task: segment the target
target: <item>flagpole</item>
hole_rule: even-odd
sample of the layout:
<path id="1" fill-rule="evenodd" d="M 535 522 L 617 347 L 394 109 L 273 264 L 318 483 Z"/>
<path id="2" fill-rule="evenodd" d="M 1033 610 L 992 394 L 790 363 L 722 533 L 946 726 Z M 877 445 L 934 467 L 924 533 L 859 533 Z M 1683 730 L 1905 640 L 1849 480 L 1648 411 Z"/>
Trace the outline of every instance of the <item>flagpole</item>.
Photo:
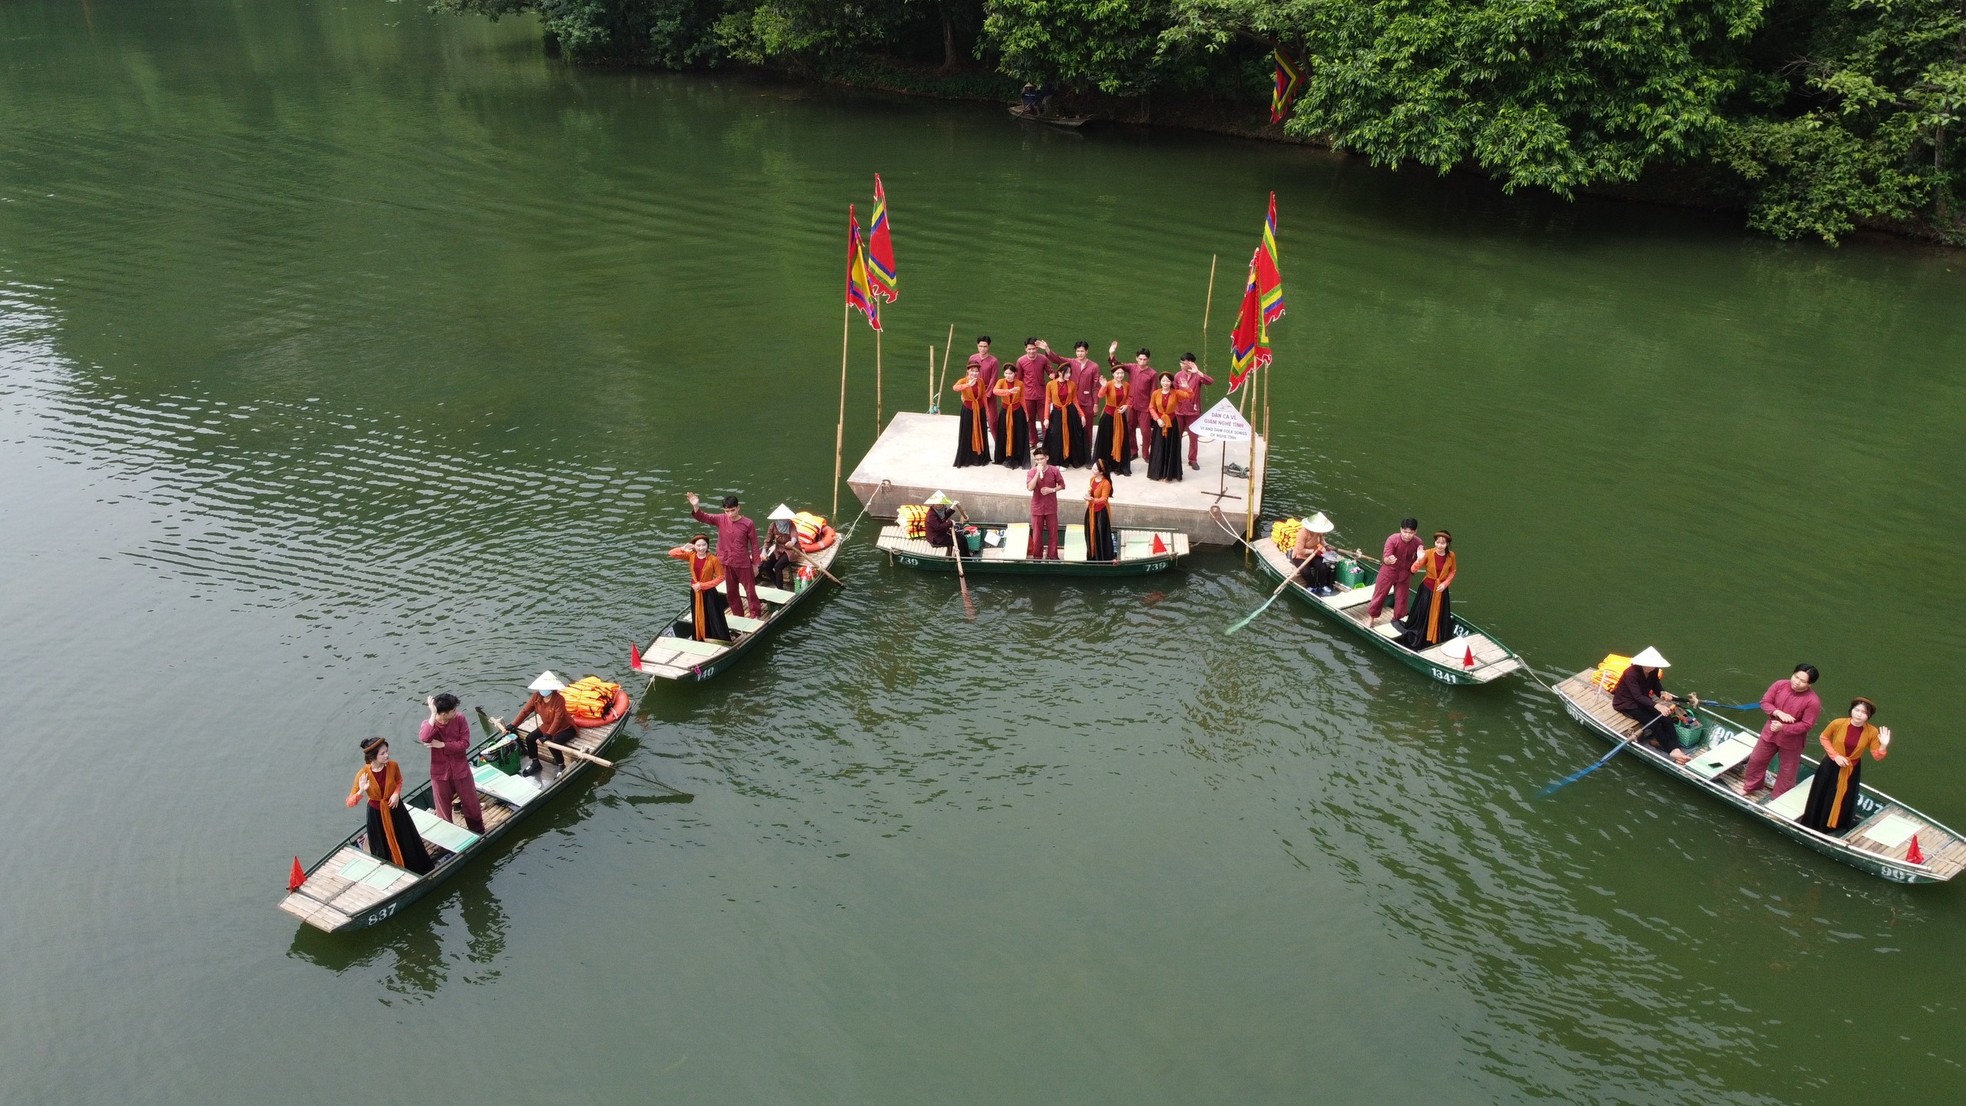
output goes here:
<path id="1" fill-rule="evenodd" d="M 1245 508 L 1245 524 L 1244 537 L 1245 543 L 1253 541 L 1255 521 L 1255 473 L 1257 465 L 1257 436 L 1253 432 L 1250 446 L 1248 472 L 1246 483 Z M 1252 392 L 1265 385 L 1263 380 L 1252 381 L 1247 391 Z"/>
<path id="2" fill-rule="evenodd" d="M 1219 255 L 1212 253 L 1207 297 L 1205 303 L 1204 319 L 1202 329 L 1202 371 L 1206 372 L 1209 348 L 1208 337 L 1209 325 L 1212 308 L 1212 289 Z"/>
<path id="3" fill-rule="evenodd" d="M 843 303 L 842 368 L 840 391 L 839 419 L 836 428 L 836 451 L 832 517 L 837 519 L 839 508 L 839 489 L 842 473 L 843 441 L 846 400 L 848 342 L 850 330 L 850 304 Z"/>
<path id="4" fill-rule="evenodd" d="M 928 348 L 928 412 L 932 414 L 938 413 L 938 395 L 935 385 L 935 353 L 931 342 Z"/>
<path id="5" fill-rule="evenodd" d="M 881 359 L 882 339 L 882 332 L 877 329 L 876 334 L 877 358 L 876 416 L 875 435 L 879 436 L 882 426 L 882 363 Z"/>

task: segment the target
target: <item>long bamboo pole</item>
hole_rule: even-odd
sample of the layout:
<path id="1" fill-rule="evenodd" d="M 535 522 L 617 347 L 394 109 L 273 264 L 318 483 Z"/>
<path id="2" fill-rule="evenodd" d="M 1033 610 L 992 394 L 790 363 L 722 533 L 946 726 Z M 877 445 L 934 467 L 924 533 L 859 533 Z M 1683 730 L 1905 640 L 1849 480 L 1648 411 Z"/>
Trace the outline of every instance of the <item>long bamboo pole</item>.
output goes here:
<path id="1" fill-rule="evenodd" d="M 935 377 L 936 369 L 936 360 L 932 342 L 928 347 L 928 376 L 927 380 L 928 394 L 928 412 L 932 414 L 938 413 L 939 408 Z"/>
<path id="2" fill-rule="evenodd" d="M 842 368 L 840 395 L 839 417 L 836 427 L 836 444 L 835 475 L 833 491 L 832 518 L 837 518 L 839 506 L 839 489 L 842 476 L 843 441 L 846 404 L 848 341 L 850 330 L 850 304 L 843 303 Z"/>
<path id="3" fill-rule="evenodd" d="M 946 369 L 953 341 L 954 324 L 951 322 L 945 343 L 945 347 L 941 361 L 941 372 L 935 388 L 936 397 L 939 405 L 939 396 L 943 393 L 943 388 L 946 384 Z"/>
<path id="4" fill-rule="evenodd" d="M 874 429 L 877 438 L 881 431 L 883 410 L 882 403 L 882 364 L 881 360 L 882 334 L 881 330 L 876 330 L 877 364 L 876 395 L 876 424 Z"/>
<path id="5" fill-rule="evenodd" d="M 1248 475 L 1246 480 L 1244 541 L 1253 541 L 1255 520 L 1255 474 L 1258 456 L 1258 436 L 1252 431 L 1248 459 Z M 1263 380 L 1250 380 L 1246 390 L 1252 392 L 1263 386 Z"/>
<path id="6" fill-rule="evenodd" d="M 1207 296 L 1205 303 L 1204 319 L 1202 327 L 1202 371 L 1206 372 L 1209 353 L 1209 345 L 1208 336 L 1212 306 L 1212 291 L 1219 255 L 1212 254 Z"/>

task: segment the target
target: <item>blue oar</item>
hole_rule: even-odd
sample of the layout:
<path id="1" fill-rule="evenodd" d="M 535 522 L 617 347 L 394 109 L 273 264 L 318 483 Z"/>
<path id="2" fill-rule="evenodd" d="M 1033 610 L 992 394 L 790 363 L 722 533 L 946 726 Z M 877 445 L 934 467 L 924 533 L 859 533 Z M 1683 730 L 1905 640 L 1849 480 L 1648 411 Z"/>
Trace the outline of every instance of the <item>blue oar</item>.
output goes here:
<path id="1" fill-rule="evenodd" d="M 1267 600 L 1248 615 L 1228 628 L 1225 632 L 1225 636 L 1232 636 L 1250 623 L 1272 604 L 1295 579 L 1295 573 L 1284 576 L 1285 577 Z"/>
<path id="2" fill-rule="evenodd" d="M 1702 700 L 1700 705 L 1704 707 L 1741 711 L 1760 710 L 1762 705 L 1758 702 L 1740 704 L 1719 703 Z"/>
<path id="3" fill-rule="evenodd" d="M 1635 745 L 1646 729 L 1668 714 L 1660 714 L 1650 722 L 1645 723 L 1637 734 L 1631 738 L 1622 740 L 1607 754 L 1586 768 L 1547 786 L 1538 794 L 1542 797 L 1546 797 L 1586 776 L 1607 763 L 1628 745 Z"/>

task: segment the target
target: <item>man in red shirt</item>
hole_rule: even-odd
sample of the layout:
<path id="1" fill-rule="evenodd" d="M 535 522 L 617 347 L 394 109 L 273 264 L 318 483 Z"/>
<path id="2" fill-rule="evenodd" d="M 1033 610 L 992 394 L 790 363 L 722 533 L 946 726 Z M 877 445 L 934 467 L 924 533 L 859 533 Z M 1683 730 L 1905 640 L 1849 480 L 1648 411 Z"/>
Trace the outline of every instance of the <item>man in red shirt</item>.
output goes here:
<path id="1" fill-rule="evenodd" d="M 1026 339 L 1025 355 L 1016 362 L 1019 378 L 1024 390 L 1023 404 L 1032 442 L 1040 440 L 1044 434 L 1045 396 L 1048 370 L 1053 366 L 1065 363 L 1065 359 L 1051 352 L 1047 341 L 1034 337 Z"/>
<path id="2" fill-rule="evenodd" d="M 1779 752 L 1780 762 L 1771 798 L 1778 798 L 1795 785 L 1801 754 L 1809 734 L 1821 712 L 1821 702 L 1813 687 L 1820 673 L 1816 667 L 1807 663 L 1796 666 L 1790 677 L 1774 682 L 1761 699 L 1761 709 L 1769 716 L 1744 767 L 1740 794 L 1750 796 L 1766 786 L 1766 768 Z"/>
<path id="3" fill-rule="evenodd" d="M 1027 488 L 1032 491 L 1030 544 L 1026 554 L 1036 559 L 1059 560 L 1059 534 L 1057 492 L 1066 486 L 1062 471 L 1050 465 L 1046 451 L 1041 446 L 1033 450 L 1031 471 L 1027 474 Z"/>
<path id="4" fill-rule="evenodd" d="M 1406 618 L 1410 599 L 1409 584 L 1415 562 L 1423 549 L 1417 535 L 1418 521 L 1411 517 L 1402 520 L 1400 530 L 1387 538 L 1382 553 L 1381 563 L 1368 609 L 1368 626 L 1377 621 L 1389 592 L 1393 594 L 1395 619 Z"/>
<path id="5" fill-rule="evenodd" d="M 700 509 L 698 496 L 691 491 L 686 496 L 696 520 L 715 527 L 718 534 L 716 555 L 724 570 L 728 610 L 735 612 L 746 608 L 740 607 L 740 589 L 748 592 L 748 614 L 754 619 L 763 617 L 763 607 L 757 591 L 755 569 L 760 559 L 755 524 L 739 512 L 739 498 L 733 495 L 724 496 L 722 514 L 712 515 Z"/>
<path id="6" fill-rule="evenodd" d="M 1157 385 L 1158 374 L 1150 364 L 1150 351 L 1143 346 L 1137 350 L 1133 364 L 1124 366 L 1116 360 L 1118 344 L 1116 340 L 1109 345 L 1109 364 L 1114 368 L 1125 367 L 1128 371 L 1127 423 L 1130 433 L 1136 437 L 1137 455 L 1143 462 L 1151 455 L 1153 425 L 1148 416 L 1150 398 Z"/>
<path id="7" fill-rule="evenodd" d="M 1191 469 L 1199 470 L 1199 435 L 1189 429 L 1201 413 L 1199 400 L 1202 385 L 1211 385 L 1216 381 L 1198 368 L 1193 352 L 1183 354 L 1180 368 L 1173 376 L 1173 387 L 1178 391 L 1187 393 L 1187 397 L 1179 401 L 1176 409 L 1177 431 L 1188 438 L 1188 464 Z"/>
<path id="8" fill-rule="evenodd" d="M 1080 409 L 1081 419 L 1087 430 L 1088 445 L 1092 429 L 1096 424 L 1094 412 L 1098 393 L 1103 382 L 1101 369 L 1088 355 L 1090 347 L 1086 341 L 1081 340 L 1075 344 L 1075 357 L 1066 362 L 1070 367 L 1071 378 L 1075 391 L 1076 402 Z"/>

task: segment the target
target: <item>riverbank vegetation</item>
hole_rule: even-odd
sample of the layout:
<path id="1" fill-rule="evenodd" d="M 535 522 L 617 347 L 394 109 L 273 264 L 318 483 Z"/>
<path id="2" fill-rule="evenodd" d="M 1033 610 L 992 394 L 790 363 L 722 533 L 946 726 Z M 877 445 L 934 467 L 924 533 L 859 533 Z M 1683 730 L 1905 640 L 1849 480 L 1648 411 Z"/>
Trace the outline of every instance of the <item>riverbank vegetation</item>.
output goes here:
<path id="1" fill-rule="evenodd" d="M 1507 190 L 1537 188 L 1567 197 L 1586 190 L 1739 209 L 1751 227 L 1778 237 L 1834 240 L 1862 225 L 1966 245 L 1966 0 L 857 0 L 434 0 L 438 10 L 493 16 L 537 14 L 549 47 L 575 62 L 683 69 L 743 65 L 861 86 L 964 98 L 1011 99 L 1025 80 L 1053 88 L 1065 109 L 1321 142 L 1385 165 L 1479 170 Z M 1282 126 L 1266 127 L 1275 46 L 1302 60 L 1307 79 Z"/>

